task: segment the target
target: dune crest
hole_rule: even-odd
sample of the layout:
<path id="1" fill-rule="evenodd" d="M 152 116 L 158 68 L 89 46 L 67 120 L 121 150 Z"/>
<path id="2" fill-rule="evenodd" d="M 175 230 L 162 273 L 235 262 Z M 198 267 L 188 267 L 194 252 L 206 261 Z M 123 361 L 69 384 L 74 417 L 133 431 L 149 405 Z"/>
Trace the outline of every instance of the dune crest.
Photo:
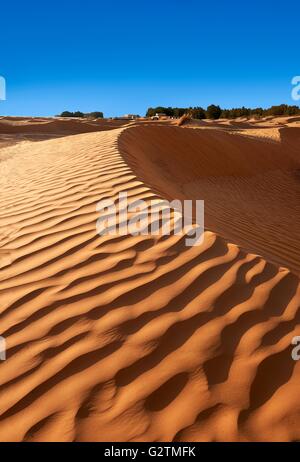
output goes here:
<path id="1" fill-rule="evenodd" d="M 96 231 L 96 202 L 106 198 L 116 198 L 119 192 L 126 191 L 132 200 L 177 194 L 198 196 L 199 178 L 202 190 L 217 203 L 219 189 L 229 195 L 243 182 L 246 192 L 251 189 L 252 167 L 239 158 L 241 148 L 252 143 L 259 149 L 255 170 L 272 185 L 291 184 L 290 172 L 298 169 L 298 157 L 292 139 L 288 155 L 283 159 L 278 147 L 259 148 L 259 143 L 234 135 L 199 132 L 171 127 L 149 126 L 81 134 L 5 148 L 7 158 L 0 163 L 0 249 L 1 333 L 7 340 L 7 360 L 0 363 L 0 441 L 245 441 L 300 440 L 300 406 L 298 396 L 300 365 L 291 358 L 291 339 L 299 333 L 300 313 L 300 287 L 299 276 L 260 257 L 257 234 L 237 230 L 250 248 L 256 242 L 255 251 L 247 252 L 222 238 L 222 232 L 231 219 L 228 211 L 213 222 L 213 210 L 207 205 L 208 225 L 214 232 L 207 230 L 202 246 L 186 247 L 181 236 L 97 236 Z M 220 139 L 232 147 L 224 164 L 218 168 L 221 153 L 212 149 L 200 165 L 193 156 L 194 135 L 209 147 Z M 271 244 L 267 254 L 281 261 L 289 248 L 291 254 L 284 262 L 298 270 L 299 251 L 291 229 L 286 248 L 277 251 Z M 180 172 L 181 183 L 177 184 L 176 168 L 180 167 L 181 135 L 191 150 L 185 153 L 194 160 L 192 178 L 190 166 Z M 224 171 L 235 183 L 223 181 Z M 210 184 L 208 180 L 212 175 L 219 177 Z M 235 236 L 232 228 L 226 238 Z M 222 210 L 218 202 L 215 210 Z"/>
<path id="2" fill-rule="evenodd" d="M 196 129 L 172 127 L 154 127 L 150 125 L 134 127 L 125 131 L 120 140 L 120 148 L 128 162 L 140 178 L 162 195 L 172 198 L 205 200 L 205 221 L 207 228 L 214 231 L 251 252 L 259 254 L 275 264 L 286 267 L 300 275 L 300 218 L 299 209 L 300 187 L 299 177 L 300 167 L 300 128 L 283 127 L 279 130 L 280 142 L 270 142 L 269 128 L 265 137 L 255 129 L 232 133 L 217 129 Z"/>

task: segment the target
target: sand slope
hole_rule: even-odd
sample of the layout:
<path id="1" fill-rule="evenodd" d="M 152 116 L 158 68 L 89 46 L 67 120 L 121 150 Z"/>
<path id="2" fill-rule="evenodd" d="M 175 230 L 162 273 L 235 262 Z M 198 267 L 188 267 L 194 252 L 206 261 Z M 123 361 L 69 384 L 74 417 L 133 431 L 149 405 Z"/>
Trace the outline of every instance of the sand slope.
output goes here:
<path id="1" fill-rule="evenodd" d="M 10 146 L 18 143 L 30 141 L 38 141 L 61 137 L 69 135 L 114 129 L 125 125 L 129 125 L 130 122 L 123 120 L 99 119 L 94 120 L 79 118 L 42 118 L 32 117 L 28 118 L 24 117 L 0 117 L 0 148 Z M 0 151 L 0 162 L 3 157 Z"/>
<path id="2" fill-rule="evenodd" d="M 204 243 L 197 247 L 186 247 L 181 236 L 98 236 L 95 231 L 97 215 L 95 208 L 100 198 L 115 198 L 120 191 L 128 191 L 132 200 L 153 198 L 160 183 L 157 170 L 153 170 L 153 189 L 125 162 L 135 129 L 122 129 L 85 134 L 5 148 L 7 159 L 0 163 L 0 249 L 1 333 L 8 341 L 8 359 L 0 364 L 0 441 L 7 441 L 141 441 L 300 440 L 299 364 L 291 359 L 291 339 L 300 330 L 300 280 L 287 269 L 279 268 L 253 253 L 247 253 L 211 231 L 206 231 Z M 284 172 L 298 163 L 291 150 L 286 159 L 275 158 Z M 148 135 L 145 131 L 144 147 L 152 140 L 157 149 L 156 132 Z M 261 161 L 261 174 L 269 175 L 268 162 Z M 137 155 L 137 147 L 131 143 L 130 156 Z M 177 141 L 170 136 L 169 144 L 175 150 Z"/>
<path id="3" fill-rule="evenodd" d="M 253 129 L 230 133 L 217 129 L 202 130 L 184 129 L 176 127 L 155 127 L 150 125 L 136 127 L 125 131 L 121 138 L 120 147 L 128 162 L 145 182 L 161 194 L 172 198 L 205 200 L 205 220 L 207 228 L 216 231 L 229 240 L 243 246 L 247 250 L 260 254 L 269 260 L 279 265 L 286 266 L 300 275 L 300 175 L 300 128 L 289 128 L 257 130 Z"/>

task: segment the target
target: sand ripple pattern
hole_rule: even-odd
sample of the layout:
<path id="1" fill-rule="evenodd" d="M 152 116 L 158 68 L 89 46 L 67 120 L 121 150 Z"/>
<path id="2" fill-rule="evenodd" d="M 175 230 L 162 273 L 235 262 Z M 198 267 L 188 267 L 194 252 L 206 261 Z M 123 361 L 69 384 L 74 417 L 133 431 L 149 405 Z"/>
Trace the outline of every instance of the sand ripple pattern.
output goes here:
<path id="1" fill-rule="evenodd" d="M 181 236 L 97 236 L 95 203 L 104 198 L 115 198 L 120 191 L 127 191 L 132 200 L 139 198 L 149 199 L 154 196 L 152 190 L 136 177 L 119 152 L 118 141 L 123 129 L 106 132 L 90 133 L 12 147 L 13 155 L 0 164 L 1 181 L 0 196 L 0 333 L 7 339 L 8 359 L 0 364 L 0 441 L 157 441 L 300 440 L 299 364 L 291 359 L 291 338 L 300 331 L 300 287 L 298 278 L 287 270 L 272 265 L 260 257 L 243 251 L 214 233 L 206 230 L 204 242 L 200 247 L 186 247 Z"/>

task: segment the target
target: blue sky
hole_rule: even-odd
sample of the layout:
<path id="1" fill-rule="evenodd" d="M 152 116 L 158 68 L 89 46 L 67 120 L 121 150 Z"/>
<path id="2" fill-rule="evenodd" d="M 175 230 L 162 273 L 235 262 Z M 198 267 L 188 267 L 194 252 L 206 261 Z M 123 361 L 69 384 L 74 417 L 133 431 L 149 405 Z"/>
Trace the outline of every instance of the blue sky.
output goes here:
<path id="1" fill-rule="evenodd" d="M 253 107 L 284 103 L 295 104 L 291 97 L 291 78 L 300 74 L 300 6 L 298 2 L 267 1 L 193 0 L 104 0 L 53 0 L 49 2 L 18 0 L 14 2 L 6 2 L 0 6 L 1 21 L 0 34 L 1 41 L 0 74 L 5 77 L 7 85 L 7 101 L 0 101 L 0 114 L 13 115 L 53 115 L 65 110 L 81 110 L 85 112 L 101 110 L 108 116 L 135 113 L 144 114 L 148 106 L 206 106 L 212 103 L 227 107 L 246 105 Z"/>

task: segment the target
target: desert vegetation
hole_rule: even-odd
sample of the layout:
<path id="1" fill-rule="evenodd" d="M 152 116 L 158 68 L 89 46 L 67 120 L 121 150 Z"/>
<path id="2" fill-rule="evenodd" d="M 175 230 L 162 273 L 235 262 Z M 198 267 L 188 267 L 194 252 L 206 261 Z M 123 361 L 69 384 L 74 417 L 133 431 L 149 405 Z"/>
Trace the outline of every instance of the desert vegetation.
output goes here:
<path id="1" fill-rule="evenodd" d="M 158 113 L 163 113 L 170 117 L 181 118 L 184 114 L 188 114 L 195 119 L 214 119 L 225 118 L 232 119 L 240 117 L 257 117 L 257 118 L 269 116 L 287 116 L 300 115 L 300 108 L 295 105 L 286 105 L 288 104 L 275 105 L 268 108 L 264 108 L 260 107 L 256 108 L 247 108 L 243 106 L 238 108 L 224 109 L 217 105 L 212 104 L 205 109 L 199 106 L 195 107 L 180 108 L 176 107 L 163 107 L 161 106 L 153 108 L 147 108 L 146 117 L 151 117 Z"/>
<path id="2" fill-rule="evenodd" d="M 100 111 L 96 111 L 88 113 L 84 113 L 80 111 L 71 112 L 69 111 L 64 111 L 58 116 L 63 117 L 71 118 L 69 117 L 84 118 L 90 118 L 92 119 L 103 118 L 104 114 Z"/>

